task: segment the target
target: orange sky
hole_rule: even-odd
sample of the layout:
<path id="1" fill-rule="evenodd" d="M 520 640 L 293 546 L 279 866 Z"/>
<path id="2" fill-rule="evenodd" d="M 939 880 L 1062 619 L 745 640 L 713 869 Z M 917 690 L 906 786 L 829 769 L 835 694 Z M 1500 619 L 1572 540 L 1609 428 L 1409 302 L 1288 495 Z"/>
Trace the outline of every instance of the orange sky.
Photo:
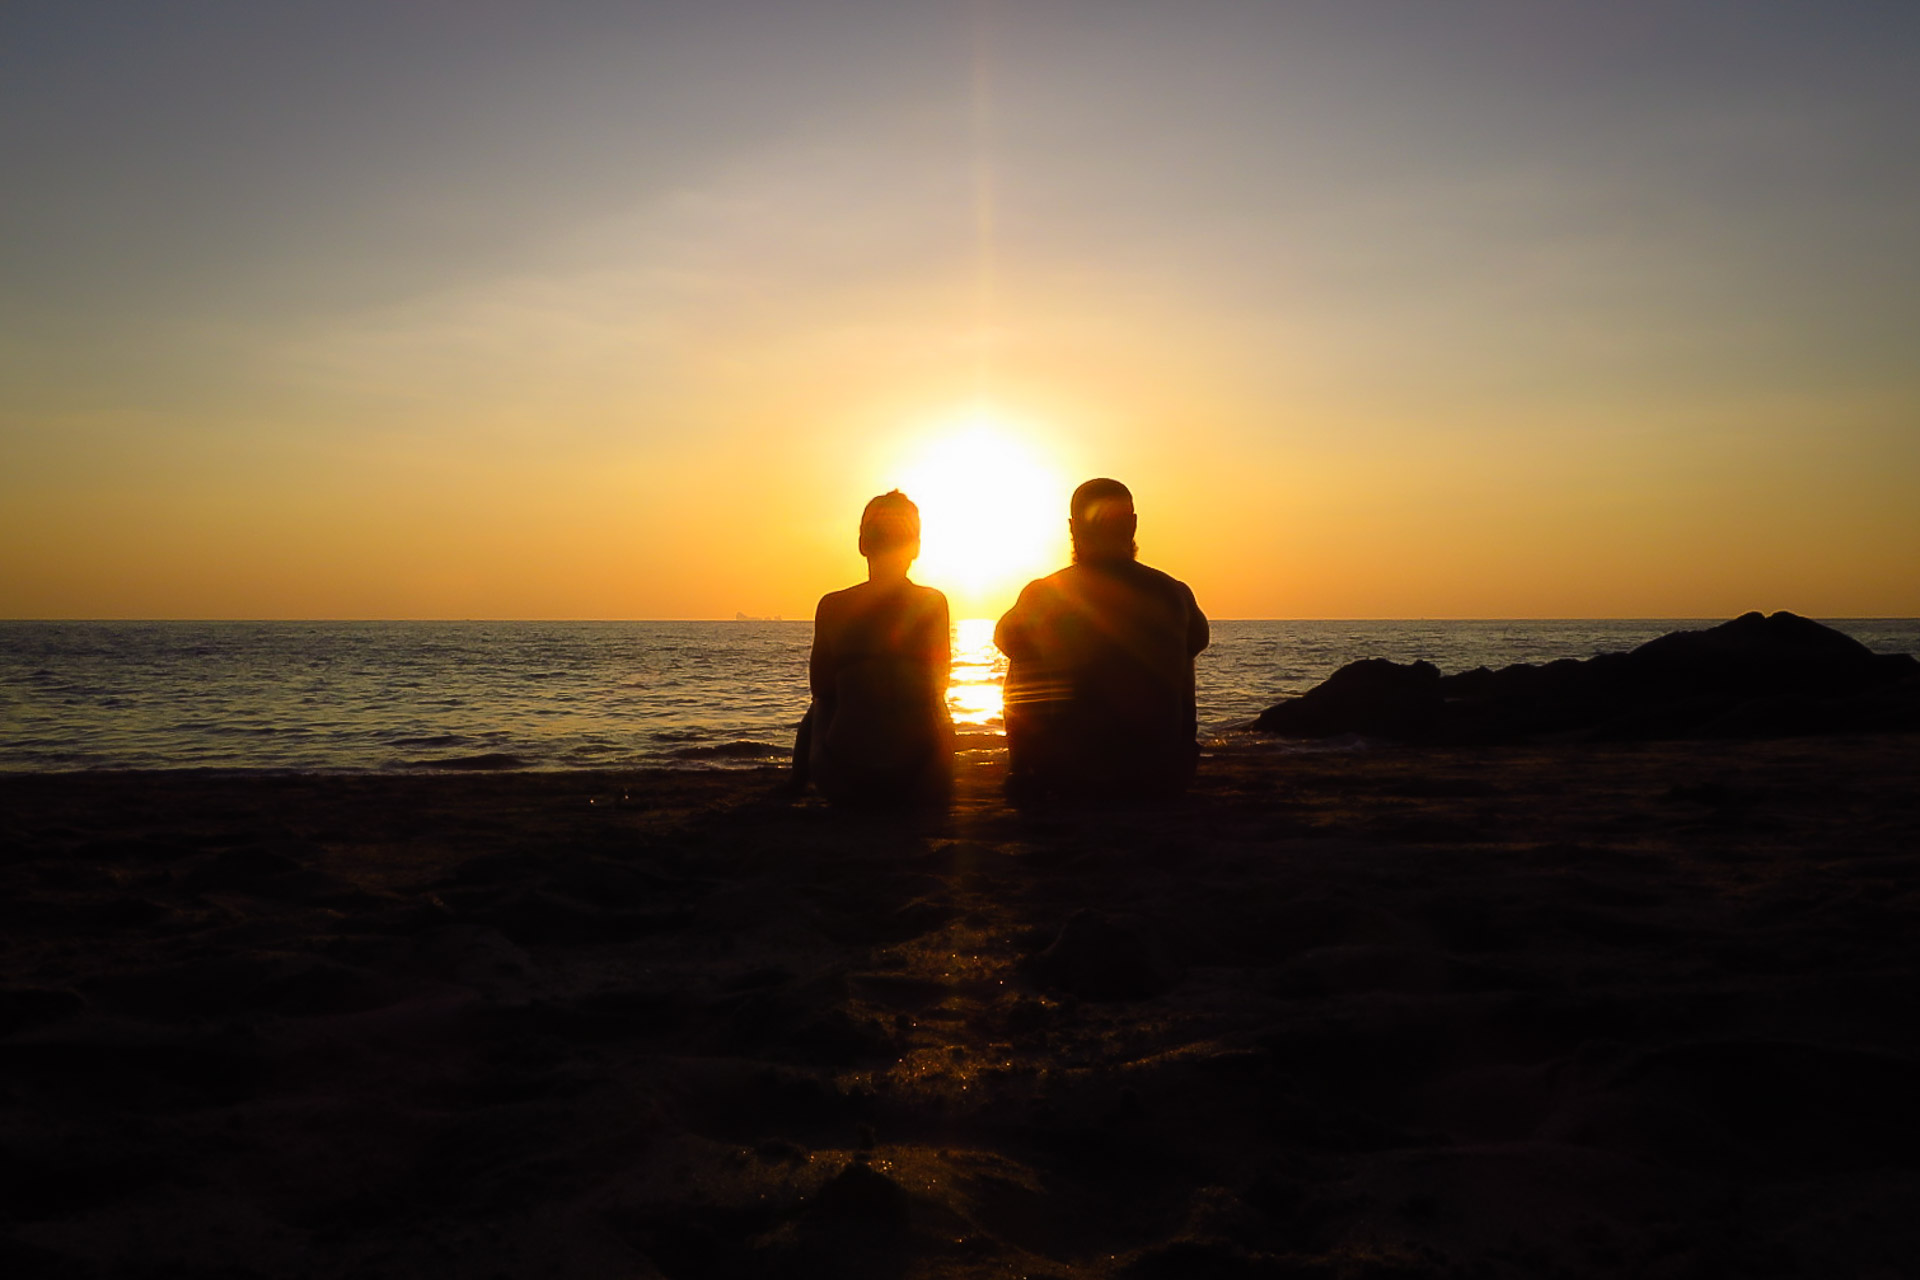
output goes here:
<path id="1" fill-rule="evenodd" d="M 1148 8 L 1068 3 L 1044 9 L 996 5 L 577 6 L 563 20 L 508 4 L 454 23 L 433 7 L 307 6 L 198 24 L 131 5 L 0 13 L 19 70 L 0 80 L 0 161 L 16 178 L 0 233 L 0 615 L 38 617 L 808 617 L 817 596 L 860 575 L 854 525 L 868 496 L 918 482 L 929 509 L 927 580 L 964 616 L 997 614 L 1026 576 L 1063 561 L 1066 494 L 1091 474 L 1120 477 L 1137 493 L 1142 558 L 1189 581 L 1213 617 L 1713 617 L 1784 608 L 1817 616 L 1920 616 L 1920 360 L 1920 178 L 1909 158 L 1920 90 L 1909 73 L 1920 18 L 1892 9 L 1833 16 L 1646 6 L 1627 14 L 1506 6 L 1197 5 L 1177 21 Z"/>

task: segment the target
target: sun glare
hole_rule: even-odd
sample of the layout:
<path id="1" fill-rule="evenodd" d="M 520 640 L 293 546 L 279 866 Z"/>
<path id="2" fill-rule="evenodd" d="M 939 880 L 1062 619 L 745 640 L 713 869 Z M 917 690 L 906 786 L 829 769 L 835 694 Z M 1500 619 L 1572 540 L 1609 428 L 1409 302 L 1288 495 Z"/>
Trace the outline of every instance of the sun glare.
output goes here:
<path id="1" fill-rule="evenodd" d="M 900 471 L 899 487 L 921 507 L 922 553 L 913 573 L 916 580 L 947 592 L 956 617 L 996 614 L 1008 606 L 1024 582 L 1060 567 L 1066 558 L 1065 508 L 1070 489 L 1061 473 L 1008 427 L 995 420 L 975 418 L 930 440 Z"/>
<path id="2" fill-rule="evenodd" d="M 953 723 L 962 733 L 993 725 L 1004 713 L 1003 691 L 1005 660 L 993 644 L 994 619 L 968 618 L 954 621 L 951 679 L 948 696 L 948 706 Z"/>

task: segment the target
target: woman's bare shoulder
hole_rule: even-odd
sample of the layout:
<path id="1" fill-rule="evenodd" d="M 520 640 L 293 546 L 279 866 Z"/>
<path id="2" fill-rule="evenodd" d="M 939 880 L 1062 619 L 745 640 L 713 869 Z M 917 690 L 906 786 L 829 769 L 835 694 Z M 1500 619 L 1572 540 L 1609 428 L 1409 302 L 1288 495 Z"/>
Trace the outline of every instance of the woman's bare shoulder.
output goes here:
<path id="1" fill-rule="evenodd" d="M 843 613 L 857 604 L 866 591 L 869 584 L 859 583 L 852 586 L 823 594 L 816 607 L 816 617 L 821 617 L 831 614 Z"/>

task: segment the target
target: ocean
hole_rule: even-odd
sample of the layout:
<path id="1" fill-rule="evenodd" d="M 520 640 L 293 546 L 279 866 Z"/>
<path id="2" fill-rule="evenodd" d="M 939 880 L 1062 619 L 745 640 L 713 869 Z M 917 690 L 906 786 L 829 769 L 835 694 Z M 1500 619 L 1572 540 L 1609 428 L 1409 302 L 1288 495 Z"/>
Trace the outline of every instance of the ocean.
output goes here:
<path id="1" fill-rule="evenodd" d="M 223 771 L 332 772 L 506 768 L 741 767 L 784 761 L 804 707 L 811 622 L 96 622 L 0 621 L 0 770 L 198 769 Z M 1303 692 L 1355 658 L 1426 659 L 1448 672 L 1625 650 L 1659 635 L 1722 620 L 1219 621 L 1196 669 L 1202 740 L 1219 747 L 1247 739 L 1247 723 L 1275 701 Z M 999 687 L 1005 664 L 991 645 L 991 621 L 957 622 L 951 704 L 963 751 L 992 751 L 1001 745 Z M 1879 652 L 1920 653 L 1920 619 L 1829 620 Z"/>

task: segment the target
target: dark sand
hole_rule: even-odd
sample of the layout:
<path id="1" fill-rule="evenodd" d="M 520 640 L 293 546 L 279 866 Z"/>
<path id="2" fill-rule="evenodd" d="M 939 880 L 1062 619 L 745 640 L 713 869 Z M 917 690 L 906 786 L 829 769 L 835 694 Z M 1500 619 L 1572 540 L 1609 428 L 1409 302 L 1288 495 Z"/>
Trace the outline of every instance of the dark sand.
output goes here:
<path id="1" fill-rule="evenodd" d="M 1121 813 L 1008 811 L 989 767 L 964 779 L 956 812 L 937 821 L 848 815 L 775 797 L 773 773 L 222 779 L 184 775 L 0 776 L 5 983 L 0 1011 L 0 1274 L 96 1276 L 1012 1276 L 1260 1277 L 1912 1275 L 1920 1264 L 1920 736 L 1821 740 L 1216 757 L 1184 806 Z"/>

